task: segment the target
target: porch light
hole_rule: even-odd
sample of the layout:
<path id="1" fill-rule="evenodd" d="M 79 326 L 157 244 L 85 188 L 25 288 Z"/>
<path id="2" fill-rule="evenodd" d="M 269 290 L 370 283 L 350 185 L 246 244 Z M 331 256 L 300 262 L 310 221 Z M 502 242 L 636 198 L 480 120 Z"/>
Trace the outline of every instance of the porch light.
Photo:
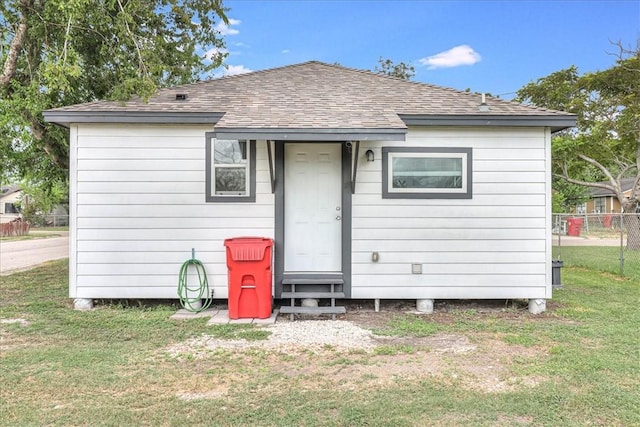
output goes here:
<path id="1" fill-rule="evenodd" d="M 374 152 L 370 149 L 366 151 L 365 155 L 368 162 L 372 162 L 375 160 L 374 156 Z"/>

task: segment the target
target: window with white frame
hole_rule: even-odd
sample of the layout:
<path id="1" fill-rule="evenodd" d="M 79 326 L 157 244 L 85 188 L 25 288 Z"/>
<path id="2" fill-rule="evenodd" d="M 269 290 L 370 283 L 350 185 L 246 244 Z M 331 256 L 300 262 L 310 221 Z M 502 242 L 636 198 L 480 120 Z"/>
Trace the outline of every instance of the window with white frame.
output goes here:
<path id="1" fill-rule="evenodd" d="M 594 213 L 605 213 L 606 211 L 605 202 L 606 198 L 604 197 L 598 197 L 594 198 Z"/>
<path id="2" fill-rule="evenodd" d="M 384 198 L 458 198 L 463 199 L 472 197 L 472 148 L 416 147 L 382 147 L 383 173 L 382 194 Z"/>
<path id="3" fill-rule="evenodd" d="M 206 140 L 206 202 L 255 202 L 255 141 L 217 139 L 209 133 Z"/>

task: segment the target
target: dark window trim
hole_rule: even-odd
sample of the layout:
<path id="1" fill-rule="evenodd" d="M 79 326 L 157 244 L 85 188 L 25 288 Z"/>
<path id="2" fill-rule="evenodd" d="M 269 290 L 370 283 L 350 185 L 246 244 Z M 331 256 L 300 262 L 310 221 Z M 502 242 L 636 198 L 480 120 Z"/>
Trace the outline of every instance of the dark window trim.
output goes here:
<path id="1" fill-rule="evenodd" d="M 206 132 L 206 152 L 205 159 L 206 177 L 205 189 L 206 202 L 223 203 L 244 203 L 256 201 L 256 140 L 249 140 L 249 194 L 244 196 L 220 196 L 212 194 L 212 147 L 215 136 L 215 132 Z"/>
<path id="2" fill-rule="evenodd" d="M 472 186 L 473 182 L 472 169 L 472 148 L 423 147 L 382 147 L 382 199 L 472 199 Z M 466 178 L 467 182 L 467 191 L 463 193 L 429 192 L 405 192 L 401 193 L 393 192 L 389 192 L 388 188 L 389 166 L 389 153 L 398 153 L 462 153 L 466 154 L 467 158 Z"/>

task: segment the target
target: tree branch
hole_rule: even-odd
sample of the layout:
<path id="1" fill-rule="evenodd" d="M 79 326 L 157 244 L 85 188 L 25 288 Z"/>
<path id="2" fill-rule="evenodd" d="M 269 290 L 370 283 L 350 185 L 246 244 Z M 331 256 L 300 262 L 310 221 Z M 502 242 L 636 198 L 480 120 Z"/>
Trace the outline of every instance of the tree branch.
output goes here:
<path id="1" fill-rule="evenodd" d="M 597 161 L 587 156 L 582 154 L 578 154 L 578 157 L 584 161 L 596 167 L 601 170 L 604 175 L 608 178 L 611 183 L 615 193 L 617 194 L 621 193 L 618 182 L 613 176 L 607 168 Z"/>
<path id="2" fill-rule="evenodd" d="M 569 177 L 567 162 L 562 165 L 562 174 L 554 174 L 554 176 L 561 178 L 570 183 L 587 187 L 604 189 L 613 192 L 625 211 L 630 211 L 634 209 L 640 197 L 640 166 L 636 164 L 626 165 L 621 172 L 615 179 L 608 169 L 596 160 L 582 154 L 578 154 L 579 158 L 601 170 L 609 179 L 610 184 L 606 184 L 601 182 L 588 182 Z M 621 189 L 620 182 L 623 174 L 636 167 L 638 171 L 631 193 L 628 198 Z M 638 156 L 640 156 L 640 142 L 638 148 Z M 640 158 L 637 162 L 640 163 Z"/>
<path id="3" fill-rule="evenodd" d="M 26 16 L 23 10 L 20 20 L 20 22 L 13 38 L 4 65 L 2 75 L 0 75 L 0 87 L 6 87 L 15 74 L 17 67 L 18 58 L 26 36 L 28 26 Z M 22 3 L 23 8 L 27 8 L 30 4 L 30 2 L 25 0 Z"/>
<path id="4" fill-rule="evenodd" d="M 126 29 L 129 34 L 130 35 L 136 49 L 139 61 L 139 69 L 142 74 L 146 74 L 147 72 L 142 53 L 140 47 L 136 38 L 129 26 L 129 24 L 126 18 L 126 13 L 122 4 L 121 0 L 116 0 L 123 15 L 123 20 Z"/>
<path id="5" fill-rule="evenodd" d="M 636 164 L 626 164 L 622 162 L 619 162 L 621 169 L 618 175 L 617 174 L 617 179 L 618 181 L 623 178 L 626 173 L 630 170 L 634 168 L 638 168 Z"/>
<path id="6" fill-rule="evenodd" d="M 591 182 L 579 180 L 569 177 L 566 165 L 564 165 L 562 174 L 553 174 L 557 177 L 565 180 L 570 183 L 574 184 L 588 187 L 605 189 L 611 191 L 615 193 L 615 188 L 611 185 L 595 182 Z"/>
<path id="7" fill-rule="evenodd" d="M 37 119 L 33 118 L 29 121 L 31 121 L 31 129 L 33 134 L 35 138 L 41 141 L 43 149 L 52 160 L 59 166 L 64 169 L 68 169 L 68 161 L 66 156 L 62 156 L 57 152 L 47 136 L 43 125 L 39 123 Z"/>
<path id="8" fill-rule="evenodd" d="M 72 19 L 70 14 L 68 20 L 66 29 L 64 42 L 62 55 L 63 65 L 67 64 L 66 63 L 67 55 L 67 51 L 68 45 L 71 26 Z"/>

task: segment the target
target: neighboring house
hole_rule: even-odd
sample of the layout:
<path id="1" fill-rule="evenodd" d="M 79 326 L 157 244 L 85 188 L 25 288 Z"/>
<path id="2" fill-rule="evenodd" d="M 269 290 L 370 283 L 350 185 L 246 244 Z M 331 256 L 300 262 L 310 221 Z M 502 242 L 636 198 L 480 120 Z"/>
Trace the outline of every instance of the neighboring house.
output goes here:
<path id="1" fill-rule="evenodd" d="M 24 193 L 19 185 L 10 185 L 0 188 L 0 223 L 6 223 L 22 217 L 22 213 L 16 202 L 20 201 L 24 201 L 28 202 L 30 196 L 24 194 Z M 60 226 L 61 225 L 68 225 L 68 212 L 64 205 L 56 205 L 52 211 L 44 216 L 48 224 Z"/>
<path id="2" fill-rule="evenodd" d="M 5 223 L 10 222 L 20 217 L 20 212 L 17 203 L 21 198 L 23 194 L 19 185 L 8 185 L 0 188 L 0 223 Z"/>
<path id="3" fill-rule="evenodd" d="M 583 214 L 589 214 L 594 213 L 598 214 L 619 213 L 623 211 L 620 203 L 615 195 L 612 191 L 606 189 L 589 187 L 590 199 L 576 207 L 576 213 Z M 620 183 L 625 196 L 630 196 L 633 186 L 635 182 L 635 178 L 623 178 Z M 601 183 L 606 184 L 610 183 L 606 181 Z"/>
<path id="4" fill-rule="evenodd" d="M 216 299 L 228 297 L 224 240 L 233 236 L 274 237 L 274 297 L 291 296 L 293 289 L 314 292 L 335 287 L 335 296 L 358 299 L 417 299 L 419 307 L 428 309 L 435 299 L 530 298 L 532 311 L 541 311 L 552 292 L 551 235 L 551 133 L 574 125 L 576 116 L 488 97 L 485 105 L 478 95 L 314 61 L 161 90 L 147 102 L 136 99 L 124 103 L 101 101 L 45 111 L 45 120 L 70 128 L 70 211 L 71 217 L 70 296 L 82 305 L 95 298 L 175 298 L 180 264 L 191 257 L 192 247 L 206 267 Z"/>

